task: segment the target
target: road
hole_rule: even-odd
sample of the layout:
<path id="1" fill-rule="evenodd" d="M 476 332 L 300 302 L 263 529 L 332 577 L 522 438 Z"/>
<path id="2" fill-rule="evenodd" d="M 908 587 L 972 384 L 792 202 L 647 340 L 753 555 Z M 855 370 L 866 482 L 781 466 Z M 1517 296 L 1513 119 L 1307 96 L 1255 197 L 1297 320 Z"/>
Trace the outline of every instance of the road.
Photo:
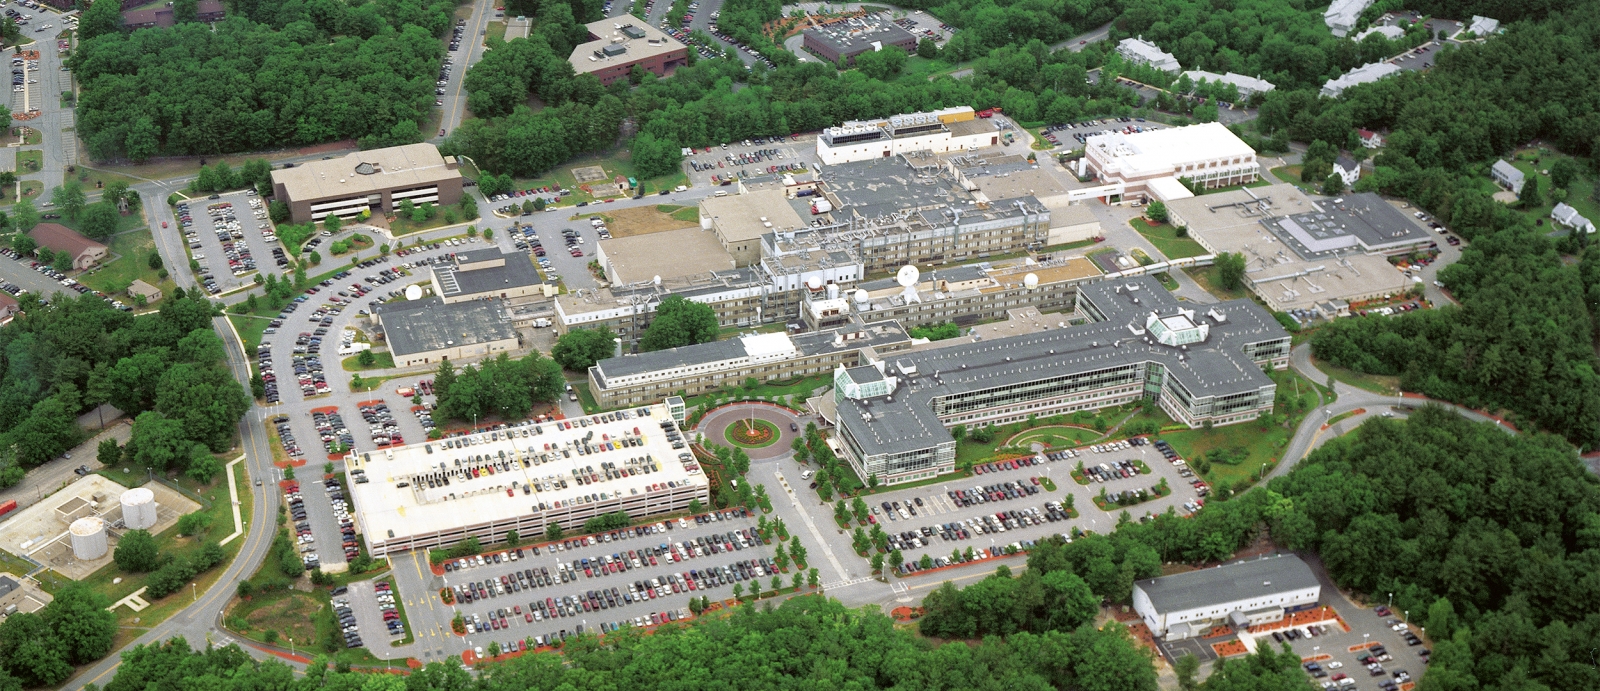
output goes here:
<path id="1" fill-rule="evenodd" d="M 464 91 L 464 81 L 470 66 L 480 61 L 486 48 L 484 44 L 487 28 L 495 13 L 493 0 L 481 0 L 472 4 L 472 12 L 466 23 L 460 49 L 454 52 L 448 51 L 448 39 L 444 44 L 446 58 L 452 59 L 452 68 L 446 92 L 441 98 L 444 102 L 441 111 L 441 128 L 447 133 L 452 131 L 465 120 L 468 94 Z"/>
<path id="2" fill-rule="evenodd" d="M 1111 23 L 1107 23 L 1093 30 L 1051 45 L 1049 49 L 1053 52 L 1064 48 L 1072 52 L 1080 52 L 1090 44 L 1108 39 Z"/>
<path id="3" fill-rule="evenodd" d="M 13 113 L 24 113 L 23 99 L 17 98 L 26 95 L 27 106 L 40 111 L 40 116 L 32 120 L 14 123 L 35 128 L 41 132 L 42 139 L 38 149 L 43 152 L 42 169 L 28 174 L 19 170 L 19 179 L 39 181 L 43 187 L 35 203 L 42 213 L 53 213 L 46 205 L 53 189 L 62 184 L 67 168 L 78 163 L 76 139 L 73 133 L 75 122 L 73 108 L 61 108 L 61 94 L 71 89 L 71 73 L 63 71 L 62 59 L 56 49 L 56 36 L 63 31 L 64 23 L 58 10 L 42 4 L 40 9 L 21 9 L 24 13 L 33 15 L 30 26 L 22 27 L 24 36 L 36 39 L 36 43 L 29 47 L 40 50 L 39 70 L 26 72 L 28 78 L 38 82 L 28 86 L 27 94 L 14 92 L 10 107 Z M 31 30 L 51 23 L 52 28 L 39 31 Z M 17 150 L 35 150 L 31 145 Z"/>

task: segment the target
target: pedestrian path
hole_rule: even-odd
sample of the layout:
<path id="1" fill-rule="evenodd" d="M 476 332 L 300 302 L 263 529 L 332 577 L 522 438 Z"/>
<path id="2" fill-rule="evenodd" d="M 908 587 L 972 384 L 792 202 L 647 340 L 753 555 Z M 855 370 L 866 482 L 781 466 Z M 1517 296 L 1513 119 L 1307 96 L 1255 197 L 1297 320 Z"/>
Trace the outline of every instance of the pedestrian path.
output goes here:
<path id="1" fill-rule="evenodd" d="M 244 530 L 240 510 L 237 483 L 234 468 L 245 459 L 245 455 L 241 455 L 229 463 L 224 470 L 228 481 L 234 527 L 233 533 L 221 539 L 219 545 L 225 545 L 244 534 Z"/>

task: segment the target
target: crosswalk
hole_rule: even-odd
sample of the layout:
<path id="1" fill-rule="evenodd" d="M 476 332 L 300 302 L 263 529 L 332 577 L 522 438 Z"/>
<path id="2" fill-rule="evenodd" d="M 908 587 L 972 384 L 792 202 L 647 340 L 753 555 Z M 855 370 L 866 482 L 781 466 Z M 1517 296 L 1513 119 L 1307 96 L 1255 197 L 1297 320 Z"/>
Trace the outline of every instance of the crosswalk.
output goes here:
<path id="1" fill-rule="evenodd" d="M 825 591 L 842 589 L 851 586 L 876 580 L 875 578 L 869 576 L 852 579 L 823 583 L 821 587 Z"/>

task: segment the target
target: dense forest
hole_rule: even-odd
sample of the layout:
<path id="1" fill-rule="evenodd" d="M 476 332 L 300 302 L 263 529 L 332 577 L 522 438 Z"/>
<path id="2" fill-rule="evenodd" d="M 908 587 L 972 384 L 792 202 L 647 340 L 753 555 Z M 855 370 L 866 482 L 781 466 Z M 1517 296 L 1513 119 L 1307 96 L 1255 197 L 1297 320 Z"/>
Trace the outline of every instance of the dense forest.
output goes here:
<path id="1" fill-rule="evenodd" d="M 107 402 L 135 419 L 133 436 L 124 452 L 127 458 L 158 469 L 188 470 L 193 459 L 231 448 L 238 421 L 249 406 L 249 399 L 226 367 L 226 352 L 211 323 L 217 309 L 197 291 L 187 295 L 177 288 L 155 315 L 137 317 L 114 309 L 96 295 L 57 296 L 47 307 L 32 293 L 19 298 L 24 314 L 0 330 L 0 450 L 0 484 L 16 484 L 24 470 L 56 458 L 85 437 L 76 423 L 79 414 Z"/>

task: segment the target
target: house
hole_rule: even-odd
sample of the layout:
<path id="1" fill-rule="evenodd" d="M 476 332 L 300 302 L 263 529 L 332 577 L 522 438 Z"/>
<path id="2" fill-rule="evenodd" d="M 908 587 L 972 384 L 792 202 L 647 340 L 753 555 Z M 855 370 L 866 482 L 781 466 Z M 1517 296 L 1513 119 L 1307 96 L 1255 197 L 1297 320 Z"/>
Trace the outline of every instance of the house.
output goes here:
<path id="1" fill-rule="evenodd" d="M 56 253 L 66 252 L 73 257 L 72 264 L 73 269 L 82 270 L 91 267 L 106 257 L 108 252 L 107 246 L 88 238 L 65 226 L 54 223 L 41 223 L 28 233 L 31 238 L 37 242 L 39 246 L 47 248 Z"/>
<path id="2" fill-rule="evenodd" d="M 1556 204 L 1551 213 L 1551 217 L 1554 222 L 1573 230 L 1588 233 L 1595 233 L 1595 224 L 1585 217 L 1579 214 L 1577 210 L 1563 202 Z"/>
<path id="3" fill-rule="evenodd" d="M 1499 32 L 1499 20 L 1482 16 L 1473 16 L 1471 22 L 1466 31 L 1476 37 L 1482 38 Z"/>
<path id="4" fill-rule="evenodd" d="M 142 296 L 147 304 L 156 302 L 161 299 L 162 295 L 160 289 L 136 278 L 130 285 L 127 291 L 130 297 L 137 297 Z"/>
<path id="5" fill-rule="evenodd" d="M 1322 88 L 1321 95 L 1331 98 L 1337 98 L 1348 88 L 1362 84 L 1372 83 L 1402 71 L 1400 67 L 1387 62 L 1374 62 L 1352 69 L 1339 77 L 1327 81 Z"/>
<path id="6" fill-rule="evenodd" d="M 1341 177 L 1346 188 L 1352 188 L 1358 179 L 1359 180 L 1361 173 L 1359 163 L 1347 155 L 1340 154 L 1336 159 L 1333 165 L 1333 171 Z"/>
<path id="7" fill-rule="evenodd" d="M 20 307 L 19 302 L 11 295 L 4 292 L 0 292 L 0 325 L 8 323 L 18 314 Z"/>
<path id="8" fill-rule="evenodd" d="M 1384 144 L 1384 139 L 1382 135 L 1376 132 L 1364 129 L 1358 129 L 1358 133 L 1362 146 L 1366 148 L 1372 149 L 1381 148 Z"/>
<path id="9" fill-rule="evenodd" d="M 1337 37 L 1344 37 L 1354 28 L 1363 12 L 1373 4 L 1373 0 L 1334 0 L 1324 14 L 1324 20 L 1331 33 Z"/>
<path id="10" fill-rule="evenodd" d="M 1130 63 L 1146 65 L 1164 72 L 1176 72 L 1182 69 L 1180 64 L 1176 57 L 1170 53 L 1163 51 L 1158 45 L 1140 38 L 1125 38 L 1117 45 L 1117 52 Z"/>
<path id="11" fill-rule="evenodd" d="M 1510 163 L 1502 159 L 1497 161 L 1491 168 L 1491 176 L 1497 183 L 1511 191 L 1520 193 L 1525 180 L 1524 174 Z"/>

